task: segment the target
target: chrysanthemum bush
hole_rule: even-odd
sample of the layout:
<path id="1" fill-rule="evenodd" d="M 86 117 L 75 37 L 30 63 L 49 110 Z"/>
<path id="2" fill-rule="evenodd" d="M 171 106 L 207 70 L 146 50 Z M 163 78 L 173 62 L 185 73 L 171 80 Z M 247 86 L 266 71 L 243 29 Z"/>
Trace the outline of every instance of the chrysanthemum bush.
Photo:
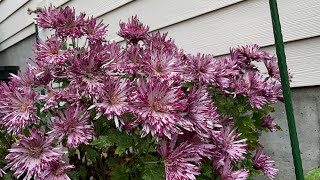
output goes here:
<path id="1" fill-rule="evenodd" d="M 230 56 L 216 58 L 209 54 L 200 54 L 192 55 L 177 47 L 172 39 L 159 32 L 148 33 L 149 27 L 141 23 L 137 17 L 131 17 L 128 22 L 121 22 L 118 34 L 125 40 L 119 43 L 106 40 L 107 26 L 92 17 L 86 17 L 84 13 L 76 16 L 75 10 L 68 7 L 57 9 L 51 6 L 42 10 L 35 19 L 40 27 L 52 30 L 53 35 L 38 42 L 34 47 L 35 58 L 25 71 L 11 76 L 11 82 L 1 84 L 0 99 L 1 149 L 0 174 L 3 178 L 44 179 L 135 179 L 154 180 L 163 179 L 172 180 L 203 179 L 242 180 L 265 174 L 272 179 L 278 174 L 273 162 L 264 152 L 259 137 L 262 133 L 279 129 L 270 114 L 274 110 L 270 105 L 282 99 L 282 94 L 276 56 L 260 50 L 258 45 L 249 45 L 231 49 Z M 264 63 L 268 73 L 263 73 L 257 68 L 256 63 Z M 79 38 L 83 43 L 79 44 Z"/>

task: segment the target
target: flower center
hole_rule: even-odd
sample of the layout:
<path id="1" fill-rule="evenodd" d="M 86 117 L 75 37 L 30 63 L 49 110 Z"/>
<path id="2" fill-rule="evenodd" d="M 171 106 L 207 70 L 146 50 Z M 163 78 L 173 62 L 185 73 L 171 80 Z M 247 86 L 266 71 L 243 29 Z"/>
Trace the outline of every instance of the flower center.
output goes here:
<path id="1" fill-rule="evenodd" d="M 55 170 L 54 173 L 55 176 L 60 176 L 64 174 L 65 172 L 63 168 L 59 168 Z"/>
<path id="2" fill-rule="evenodd" d="M 120 99 L 119 98 L 115 96 L 111 96 L 109 99 L 109 103 L 115 105 L 120 103 Z"/>
<path id="3" fill-rule="evenodd" d="M 43 152 L 43 148 L 42 147 L 38 145 L 33 145 L 35 146 L 31 146 L 29 152 L 29 156 L 33 157 L 34 158 L 39 158 L 40 156 Z"/>
<path id="4" fill-rule="evenodd" d="M 155 99 L 154 101 L 150 103 L 151 108 L 156 111 L 159 112 L 166 112 L 167 110 L 168 109 L 164 106 L 163 105 L 159 99 L 160 98 L 155 98 Z"/>
<path id="5" fill-rule="evenodd" d="M 22 103 L 20 106 L 21 111 L 25 112 L 26 111 L 30 108 L 30 104 L 28 103 Z"/>

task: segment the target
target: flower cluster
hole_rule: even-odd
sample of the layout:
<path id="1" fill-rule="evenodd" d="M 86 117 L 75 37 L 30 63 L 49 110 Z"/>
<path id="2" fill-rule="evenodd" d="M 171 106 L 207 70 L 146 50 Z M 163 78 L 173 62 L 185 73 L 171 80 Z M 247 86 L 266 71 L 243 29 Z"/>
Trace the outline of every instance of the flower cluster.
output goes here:
<path id="1" fill-rule="evenodd" d="M 230 100 L 244 99 L 243 103 L 249 112 L 261 111 L 270 104 L 282 99 L 282 94 L 279 78 L 279 71 L 276 65 L 277 60 L 273 55 L 259 50 L 259 46 L 254 44 L 231 49 L 230 57 L 216 58 L 210 54 L 201 54 L 191 55 L 176 46 L 173 39 L 168 39 L 166 34 L 158 32 L 148 34 L 149 27 L 145 25 L 135 16 L 127 22 L 120 22 L 120 29 L 118 33 L 127 43 L 125 47 L 106 39 L 107 26 L 92 17 L 88 17 L 83 13 L 76 15 L 75 10 L 68 7 L 56 9 L 52 6 L 42 9 L 35 18 L 40 27 L 52 29 L 55 34 L 45 40 L 40 40 L 35 46 L 35 65 L 29 65 L 26 71 L 12 76 L 12 81 L 8 84 L 2 83 L 0 87 L 0 128 L 17 136 L 6 158 L 7 164 L 4 169 L 14 171 L 14 177 L 49 179 L 69 179 L 67 173 L 74 168 L 96 167 L 97 171 L 106 158 L 103 153 L 109 157 L 113 155 L 115 160 L 119 156 L 119 163 L 130 164 L 132 159 L 149 153 L 150 148 L 159 153 L 158 157 L 163 159 L 167 180 L 186 179 L 195 180 L 201 173 L 200 164 L 206 164 L 213 169 L 209 172 L 225 180 L 243 180 L 248 178 L 252 169 L 246 169 L 241 164 L 245 157 L 255 146 L 247 138 L 239 119 L 245 117 L 245 113 L 224 113 L 222 103 L 213 101 L 217 96 L 213 91 Z M 259 149 L 255 157 L 251 157 L 255 168 L 261 169 L 272 180 L 278 171 L 273 167 L 273 162 Z M 251 134 L 259 134 L 265 127 L 275 132 L 276 124 L 266 112 L 265 116 L 255 120 L 258 128 L 249 129 Z M 128 147 L 123 145 L 136 140 L 136 134 L 143 139 L 153 139 L 147 149 L 139 150 L 135 142 Z M 134 138 L 125 142 L 113 139 L 111 134 L 104 134 L 112 129 Z M 70 155 L 70 165 L 63 161 L 62 147 L 71 151 L 78 149 L 78 155 Z M 253 63 L 264 63 L 268 71 L 267 75 L 262 73 Z M 87 39 L 85 44 L 76 43 L 78 38 Z M 80 156 L 80 160 L 72 166 L 76 156 Z M 98 171 L 103 174 L 111 172 L 105 169 Z M 5 172 L 0 169 L 0 177 Z"/>

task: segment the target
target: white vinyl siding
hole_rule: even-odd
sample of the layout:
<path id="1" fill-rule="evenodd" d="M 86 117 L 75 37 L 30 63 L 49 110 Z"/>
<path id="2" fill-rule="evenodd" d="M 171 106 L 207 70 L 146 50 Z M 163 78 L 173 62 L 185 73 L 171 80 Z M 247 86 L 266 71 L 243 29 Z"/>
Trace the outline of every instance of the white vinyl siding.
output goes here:
<path id="1" fill-rule="evenodd" d="M 58 1 L 50 0 L 56 5 L 70 6 L 75 8 L 79 12 L 85 11 L 87 15 L 97 17 L 104 20 L 104 23 L 109 24 L 108 31 L 108 39 L 113 39 L 119 42 L 123 40 L 115 34 L 119 29 L 119 20 L 125 21 L 133 15 L 138 15 L 141 21 L 150 26 L 151 31 L 169 32 L 168 36 L 174 38 L 177 45 L 183 48 L 188 52 L 193 53 L 200 52 L 207 53 L 211 53 L 217 56 L 228 54 L 230 47 L 247 44 L 256 43 L 260 45 L 265 49 L 274 51 L 273 44 L 274 44 L 269 6 L 268 0 L 156 0 L 62 0 Z M 278 0 L 279 10 L 286 49 L 288 65 L 294 76 L 292 87 L 296 87 L 320 85 L 320 37 L 320 0 Z M 39 2 L 38 0 L 30 0 L 17 10 L 13 8 L 14 13 L 8 13 L 10 16 L 0 23 L 0 51 L 4 50 L 24 39 L 34 33 L 34 29 L 32 21 L 32 16 L 27 15 L 26 10 L 27 8 L 35 9 Z M 0 9 L 3 9 L 3 5 L 12 0 L 5 0 L 0 5 Z M 0 19 L 6 16 L 1 13 Z"/>

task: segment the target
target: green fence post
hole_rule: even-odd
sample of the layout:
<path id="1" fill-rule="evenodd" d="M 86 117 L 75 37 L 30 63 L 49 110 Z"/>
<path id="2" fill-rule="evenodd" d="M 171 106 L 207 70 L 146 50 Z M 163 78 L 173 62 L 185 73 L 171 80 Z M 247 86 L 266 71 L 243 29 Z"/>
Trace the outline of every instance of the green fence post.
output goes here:
<path id="1" fill-rule="evenodd" d="M 295 169 L 296 179 L 299 180 L 304 180 L 302 164 L 300 153 L 299 144 L 297 135 L 295 122 L 292 104 L 290 88 L 289 81 L 287 66 L 286 62 L 286 58 L 283 39 L 281 31 L 281 27 L 278 10 L 277 4 L 277 0 L 269 0 L 269 2 L 271 13 L 275 43 L 276 47 L 276 51 L 278 59 L 278 64 L 280 72 L 281 81 L 282 87 L 285 106 L 288 125 L 290 137 L 292 152 Z"/>

